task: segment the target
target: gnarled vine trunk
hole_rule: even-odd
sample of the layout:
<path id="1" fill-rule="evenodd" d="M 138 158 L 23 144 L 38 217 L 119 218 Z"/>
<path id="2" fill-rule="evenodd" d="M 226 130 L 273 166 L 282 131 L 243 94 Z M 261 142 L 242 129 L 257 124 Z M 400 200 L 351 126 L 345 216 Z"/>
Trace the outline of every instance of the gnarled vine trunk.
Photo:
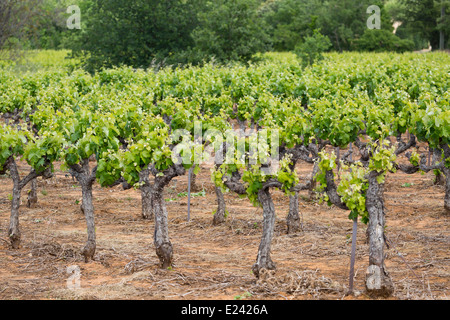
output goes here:
<path id="1" fill-rule="evenodd" d="M 172 266 L 173 258 L 173 247 L 170 241 L 168 231 L 168 213 L 165 206 L 165 201 L 163 195 L 164 184 L 155 183 L 152 197 L 153 199 L 153 206 L 155 217 L 155 222 L 154 243 L 157 255 L 160 260 L 162 268 L 167 268 Z"/>
<path id="2" fill-rule="evenodd" d="M 141 193 L 142 209 L 142 217 L 145 219 L 152 219 L 154 218 L 153 209 L 152 190 L 152 186 L 150 183 L 149 176 L 150 170 L 148 169 L 143 169 L 140 173 L 140 182 L 143 183 L 140 188 Z"/>
<path id="3" fill-rule="evenodd" d="M 197 183 L 197 174 L 193 173 L 192 172 L 191 183 L 191 191 L 196 192 L 198 192 L 202 190 L 201 185 L 200 187 Z"/>
<path id="4" fill-rule="evenodd" d="M 225 222 L 226 214 L 226 206 L 224 196 L 221 188 L 216 186 L 215 185 L 215 190 L 217 202 L 217 209 L 214 215 L 213 220 L 213 225 L 217 225 L 222 223 Z M 220 165 L 218 165 L 222 162 L 224 155 L 224 149 L 225 151 L 224 145 L 221 145 L 217 151 L 216 150 L 215 159 L 215 163 L 216 169 L 218 169 Z"/>
<path id="5" fill-rule="evenodd" d="M 311 175 L 311 184 L 309 190 L 309 196 L 311 200 L 314 198 L 315 192 L 314 192 L 317 186 L 317 183 L 315 177 L 319 171 L 318 162 L 314 162 L 313 169 L 313 171 Z"/>
<path id="6" fill-rule="evenodd" d="M 225 220 L 226 208 L 224 196 L 220 187 L 215 186 L 215 190 L 217 201 L 218 206 L 213 218 L 213 225 L 217 225 L 223 223 Z"/>
<path id="7" fill-rule="evenodd" d="M 31 188 L 29 192 L 28 191 L 27 202 L 27 206 L 28 208 L 32 208 L 36 205 L 38 201 L 37 192 L 37 179 L 33 179 L 31 182 Z"/>
<path id="8" fill-rule="evenodd" d="M 436 149 L 432 149 L 433 158 L 432 163 L 432 165 L 435 165 L 442 160 L 442 154 L 441 152 L 442 150 L 438 148 L 434 148 Z M 445 185 L 445 179 L 442 174 L 438 169 L 437 172 L 434 172 L 435 177 L 434 182 L 433 180 L 434 185 L 438 185 L 443 186 Z"/>
<path id="9" fill-rule="evenodd" d="M 256 263 L 253 265 L 252 270 L 256 277 L 259 277 L 260 272 L 262 269 L 273 270 L 276 268 L 275 264 L 271 258 L 271 243 L 273 238 L 275 221 L 275 210 L 273 202 L 268 188 L 262 188 L 258 193 L 258 199 L 261 204 L 263 208 L 263 233 L 261 241 L 259 246 L 257 258 Z"/>
<path id="10" fill-rule="evenodd" d="M 21 235 L 19 225 L 19 210 L 21 198 L 21 190 L 19 184 L 19 179 L 13 179 L 14 185 L 13 187 L 11 208 L 10 223 L 8 234 L 11 244 L 13 249 L 18 249 L 20 245 Z"/>
<path id="11" fill-rule="evenodd" d="M 287 227 L 287 233 L 290 234 L 297 232 L 300 228 L 300 219 L 298 205 L 299 207 L 299 192 L 295 192 L 294 195 L 289 195 L 289 212 L 286 219 Z"/>
<path id="12" fill-rule="evenodd" d="M 366 272 L 366 290 L 370 295 L 378 297 L 387 297 L 393 294 L 394 288 L 392 281 L 386 269 L 384 262 L 385 257 L 384 252 L 385 238 L 384 234 L 385 222 L 385 210 L 383 197 L 384 185 L 377 182 L 377 177 L 381 174 L 373 170 L 369 175 L 369 186 L 366 195 L 366 205 L 369 215 L 368 233 L 369 237 L 369 266 Z"/>
<path id="13" fill-rule="evenodd" d="M 77 164 L 71 166 L 70 171 L 73 176 L 77 179 L 82 189 L 82 202 L 81 209 L 85 216 L 87 227 L 88 238 L 85 247 L 80 251 L 85 258 L 86 264 L 91 258 L 93 260 L 96 249 L 96 237 L 94 213 L 93 199 L 92 188 L 96 178 L 97 167 L 94 167 L 91 173 L 89 163 L 89 159 L 82 159 L 81 165 Z"/>
<path id="14" fill-rule="evenodd" d="M 444 169 L 445 181 L 445 192 L 444 203 L 444 207 L 449 214 L 450 212 L 450 168 L 445 167 Z"/>
<path id="15" fill-rule="evenodd" d="M 445 176 L 445 189 L 444 206 L 445 210 L 449 213 L 450 213 L 450 168 L 446 166 L 450 161 L 450 145 L 448 144 L 442 144 L 441 147 L 443 151 L 444 155 L 444 162 L 445 160 L 442 170 Z"/>
<path id="16" fill-rule="evenodd" d="M 85 246 L 81 252 L 84 257 L 86 264 L 91 259 L 93 259 L 95 253 L 96 247 L 96 235 L 95 228 L 94 211 L 92 189 L 92 183 L 82 183 L 82 193 L 83 209 L 87 225 L 88 238 Z"/>
<path id="17" fill-rule="evenodd" d="M 8 233 L 9 238 L 13 249 L 18 249 L 20 245 L 21 239 L 21 235 L 19 225 L 19 211 L 21 199 L 21 193 L 24 187 L 31 181 L 39 176 L 33 169 L 25 178 L 21 179 L 15 160 L 12 156 L 7 160 L 6 165 L 9 169 L 13 182 L 12 201 L 11 206 L 10 223 Z M 47 178 L 51 177 L 51 171 L 47 169 L 40 174 Z"/>
<path id="18" fill-rule="evenodd" d="M 158 172 L 153 167 L 152 172 L 155 176 L 155 181 L 152 190 L 153 212 L 154 212 L 155 220 L 154 243 L 157 255 L 161 263 L 161 268 L 168 268 L 172 266 L 173 258 L 173 247 L 169 237 L 168 228 L 168 213 L 166 209 L 165 202 L 163 195 L 164 188 L 167 186 L 174 177 L 184 175 L 186 171 L 182 165 L 174 165 L 163 172 Z"/>

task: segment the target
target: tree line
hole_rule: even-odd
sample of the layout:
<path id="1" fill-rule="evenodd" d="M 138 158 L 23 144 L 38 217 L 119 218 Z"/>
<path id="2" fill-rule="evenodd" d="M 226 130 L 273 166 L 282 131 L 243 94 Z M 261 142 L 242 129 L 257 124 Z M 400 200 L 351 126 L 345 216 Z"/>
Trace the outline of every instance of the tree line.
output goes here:
<path id="1" fill-rule="evenodd" d="M 0 0 L 0 48 L 51 49 L 71 49 L 74 54 L 83 57 L 87 67 L 93 70 L 123 64 L 135 67 L 146 67 L 162 64 L 196 64 L 212 60 L 222 63 L 230 61 L 248 61 L 255 58 L 255 53 L 270 51 L 295 51 L 306 56 L 306 60 L 314 58 L 316 52 L 330 51 L 392 51 L 401 52 L 426 48 L 446 49 L 450 40 L 449 0 L 213 0 L 101 0 Z M 68 29 L 66 23 L 71 13 L 66 10 L 71 4 L 80 7 L 80 29 Z M 373 4 L 380 8 L 380 29 L 369 29 L 366 22 L 370 16 L 366 9 Z M 397 27 L 394 35 L 394 22 Z"/>

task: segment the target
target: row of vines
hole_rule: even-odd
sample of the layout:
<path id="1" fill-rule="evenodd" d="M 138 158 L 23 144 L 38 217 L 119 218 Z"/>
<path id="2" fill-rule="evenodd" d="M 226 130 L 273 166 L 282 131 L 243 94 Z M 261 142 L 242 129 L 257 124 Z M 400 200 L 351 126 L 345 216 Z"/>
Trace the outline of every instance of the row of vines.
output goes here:
<path id="1" fill-rule="evenodd" d="M 445 179 L 444 209 L 450 211 L 450 67 L 448 55 L 440 53 L 426 55 L 350 54 L 329 54 L 324 61 L 305 69 L 296 61 L 268 61 L 248 66 L 218 66 L 211 64 L 199 67 L 138 70 L 126 67 L 104 70 L 92 75 L 79 70 L 50 70 L 18 75 L 5 68 L 0 70 L 0 110 L 3 120 L 0 130 L 0 174 L 8 174 L 13 181 L 9 238 L 13 249 L 20 245 L 19 210 L 22 190 L 38 177 L 51 178 L 56 161 L 77 180 L 82 190 L 81 208 L 86 218 L 88 237 L 82 252 L 87 262 L 95 256 L 96 238 L 92 187 L 95 182 L 106 188 L 120 184 L 125 188 L 135 187 L 142 192 L 142 217 L 155 220 L 154 243 L 162 268 L 172 266 L 174 250 L 169 237 L 168 215 L 163 195 L 164 189 L 175 177 L 184 175 L 190 170 L 196 173 L 202 162 L 196 160 L 208 150 L 213 164 L 211 179 L 215 186 L 218 206 L 212 223 L 219 224 L 225 220 L 224 190 L 230 190 L 263 208 L 263 232 L 253 272 L 258 277 L 262 269 L 276 269 L 271 257 L 271 242 L 274 234 L 275 212 L 271 189 L 280 189 L 289 197 L 290 209 L 287 220 L 289 233 L 298 230 L 298 199 L 300 190 L 316 190 L 325 202 L 347 211 L 354 222 L 359 218 L 368 225 L 369 263 L 366 275 L 366 290 L 374 296 L 390 296 L 395 288 L 384 263 L 385 228 L 384 185 L 387 173 L 401 171 L 409 174 L 432 171 L 441 179 Z M 299 177 L 294 167 L 301 161 L 312 164 L 309 177 Z M 30 168 L 25 178 L 19 175 L 18 160 L 26 161 Z M 427 144 L 429 154 L 419 154 L 416 148 L 419 142 Z M 28 202 L 37 201 L 30 192 Z"/>

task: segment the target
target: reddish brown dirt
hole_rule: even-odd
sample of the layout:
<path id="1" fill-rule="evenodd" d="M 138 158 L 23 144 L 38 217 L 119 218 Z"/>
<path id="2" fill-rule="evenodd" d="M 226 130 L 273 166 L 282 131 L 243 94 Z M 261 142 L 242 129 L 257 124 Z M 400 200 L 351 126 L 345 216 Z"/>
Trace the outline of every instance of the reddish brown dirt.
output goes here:
<path id="1" fill-rule="evenodd" d="M 285 221 L 288 208 L 288 198 L 279 191 L 273 191 L 277 215 L 276 229 L 272 249 L 272 257 L 278 266 L 275 273 L 266 274 L 258 281 L 250 271 L 255 260 L 262 230 L 262 210 L 251 205 L 247 199 L 241 199 L 233 194 L 225 194 L 229 214 L 225 224 L 218 226 L 212 226 L 212 213 L 216 205 L 208 168 L 203 168 L 196 182 L 206 190 L 206 196 L 192 197 L 191 221 L 187 222 L 187 197 L 177 197 L 178 193 L 187 191 L 187 176 L 180 177 L 167 188 L 166 195 L 170 224 L 169 232 L 174 249 L 174 269 L 160 270 L 153 244 L 153 222 L 140 219 L 140 193 L 135 190 L 122 191 L 120 186 L 110 189 L 94 188 L 97 238 L 95 261 L 85 264 L 79 252 L 87 236 L 84 218 L 80 211 L 81 190 L 73 180 L 57 169 L 54 179 L 38 181 L 39 204 L 34 208 L 26 208 L 26 191 L 22 197 L 21 216 L 22 248 L 12 251 L 7 240 L 7 234 L 12 183 L 7 176 L 0 177 L 0 299 L 284 299 L 371 299 L 364 294 L 364 277 L 368 262 L 368 246 L 365 242 L 365 226 L 359 222 L 355 276 L 356 296 L 345 296 L 348 280 L 352 225 L 347 212 L 309 200 L 308 192 L 301 192 L 300 207 L 303 229 L 295 235 L 287 235 Z M 443 208 L 443 188 L 432 184 L 432 174 L 420 175 L 408 175 L 397 173 L 388 175 L 385 196 L 387 211 L 387 237 L 393 244 L 387 251 L 386 264 L 396 289 L 393 299 L 449 299 L 449 220 Z M 74 264 L 81 269 L 80 288 L 71 289 L 66 282 L 72 278 L 66 269 Z M 300 175 L 305 178 L 310 174 L 311 166 L 302 164 L 299 168 Z M 26 173 L 27 165 L 21 164 L 22 174 Z"/>

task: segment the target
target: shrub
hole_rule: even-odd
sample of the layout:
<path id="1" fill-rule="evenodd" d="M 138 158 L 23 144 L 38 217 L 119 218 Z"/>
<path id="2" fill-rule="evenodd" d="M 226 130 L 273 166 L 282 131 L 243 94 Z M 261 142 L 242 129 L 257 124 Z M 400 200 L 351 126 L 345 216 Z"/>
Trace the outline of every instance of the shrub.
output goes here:
<path id="1" fill-rule="evenodd" d="M 364 33 L 362 37 L 353 41 L 353 49 L 360 51 L 381 52 L 388 51 L 392 51 L 400 53 L 413 50 L 414 46 L 414 41 L 407 39 L 401 39 L 391 32 L 387 30 L 367 29 Z"/>
<path id="2" fill-rule="evenodd" d="M 323 57 L 322 53 L 328 51 L 332 45 L 332 44 L 328 37 L 323 35 L 317 30 L 315 30 L 312 36 L 308 36 L 304 38 L 304 40 L 301 44 L 297 45 L 294 51 L 297 56 L 302 59 L 304 65 L 308 65 L 313 63 L 314 61 L 321 60 Z"/>

